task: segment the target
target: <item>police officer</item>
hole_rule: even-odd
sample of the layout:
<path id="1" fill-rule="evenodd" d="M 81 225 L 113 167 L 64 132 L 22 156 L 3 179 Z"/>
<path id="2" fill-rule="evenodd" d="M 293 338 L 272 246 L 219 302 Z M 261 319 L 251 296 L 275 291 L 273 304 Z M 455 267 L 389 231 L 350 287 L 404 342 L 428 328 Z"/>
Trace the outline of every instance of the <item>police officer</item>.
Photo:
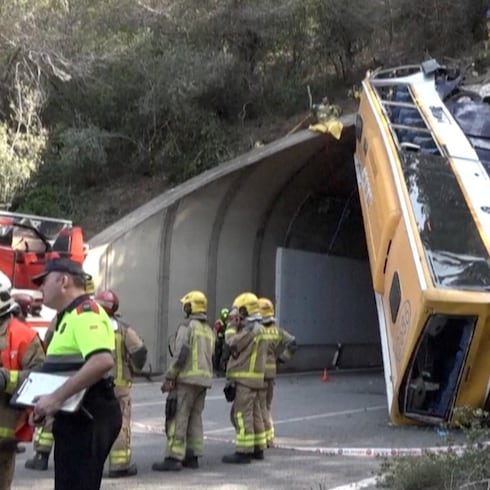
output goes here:
<path id="1" fill-rule="evenodd" d="M 133 476 L 137 474 L 137 466 L 131 463 L 131 399 L 130 392 L 134 374 L 142 370 L 147 358 L 147 349 L 142 339 L 131 326 L 124 322 L 116 314 L 119 307 L 119 299 L 113 290 L 108 289 L 95 295 L 95 301 L 102 306 L 110 318 L 115 333 L 116 345 L 115 349 L 116 359 L 116 368 L 114 379 L 115 393 L 120 405 L 123 420 L 120 433 L 109 454 L 109 478 Z"/>
<path id="2" fill-rule="evenodd" d="M 64 384 L 53 392 L 38 399 L 34 409 L 34 420 L 41 420 L 47 416 L 55 416 L 53 428 L 55 473 L 55 490 L 100 490 L 104 463 L 121 427 L 121 414 L 118 402 L 114 394 L 113 384 L 108 374 L 114 366 L 113 352 L 115 345 L 114 332 L 109 318 L 103 309 L 85 293 L 86 281 L 89 277 L 80 264 L 67 258 L 47 260 L 44 272 L 33 278 L 33 282 L 38 285 L 43 293 L 45 305 L 57 311 L 57 322 L 52 339 L 47 349 L 47 357 L 42 369 L 47 372 L 65 373 L 69 376 Z M 81 408 L 74 412 L 66 412 L 60 409 L 66 400 L 86 388 Z"/>
<path id="3" fill-rule="evenodd" d="M 297 351 L 296 338 L 284 329 L 279 327 L 276 323 L 274 306 L 271 300 L 267 298 L 260 298 L 258 299 L 262 317 L 262 323 L 265 328 L 265 335 L 268 341 L 267 354 L 264 377 L 265 388 L 260 392 L 261 400 L 261 407 L 264 423 L 267 447 L 272 447 L 274 443 L 274 428 L 271 409 L 274 387 L 275 378 L 277 373 L 277 362 L 283 363 L 291 359 L 292 355 Z"/>
<path id="4" fill-rule="evenodd" d="M 207 389 L 211 387 L 213 371 L 212 359 L 215 345 L 215 335 L 213 329 L 206 323 L 207 313 L 207 297 L 200 291 L 191 291 L 180 300 L 186 319 L 177 329 L 174 354 L 173 360 L 165 375 L 165 380 L 161 388 L 162 392 L 168 392 L 166 408 L 166 424 L 167 444 L 164 462 L 154 463 L 152 467 L 153 471 L 179 471 L 183 466 L 195 469 L 199 466 L 198 460 L 203 454 L 203 435 L 202 412 L 204 408 Z"/>
<path id="5" fill-rule="evenodd" d="M 54 440 L 52 432 L 54 419 L 53 417 L 46 417 L 41 425 L 36 428 L 33 444 L 34 450 L 35 452 L 33 457 L 25 461 L 25 468 L 38 471 L 44 471 L 48 470 L 49 458 L 54 444 Z M 49 345 L 54 333 L 58 318 L 54 317 L 47 329 L 47 330 L 44 336 L 43 343 L 46 349 Z M 95 283 L 92 277 L 86 279 L 85 290 L 86 294 L 92 297 L 95 293 Z"/>
<path id="6" fill-rule="evenodd" d="M 236 449 L 234 454 L 226 455 L 221 459 L 225 463 L 250 463 L 252 458 L 257 459 L 264 459 L 264 449 L 266 445 L 266 440 L 260 404 L 259 392 L 264 386 L 264 377 L 267 347 L 264 328 L 261 324 L 260 309 L 257 296 L 249 291 L 238 295 L 233 304 L 233 308 L 238 311 L 240 322 L 237 326 L 230 324 L 226 332 L 225 340 L 230 352 L 230 356 L 227 363 L 227 381 L 235 383 L 235 391 L 231 415 L 236 432 Z"/>
<path id="7" fill-rule="evenodd" d="M 0 490 L 10 490 L 14 473 L 17 441 L 30 441 L 32 437 L 32 427 L 28 425 L 27 415 L 24 410 L 13 408 L 10 404 L 11 396 L 24 380 L 31 369 L 41 366 L 44 360 L 44 353 L 40 339 L 34 330 L 14 316 L 16 305 L 11 296 L 11 281 L 4 273 L 0 271 Z"/>

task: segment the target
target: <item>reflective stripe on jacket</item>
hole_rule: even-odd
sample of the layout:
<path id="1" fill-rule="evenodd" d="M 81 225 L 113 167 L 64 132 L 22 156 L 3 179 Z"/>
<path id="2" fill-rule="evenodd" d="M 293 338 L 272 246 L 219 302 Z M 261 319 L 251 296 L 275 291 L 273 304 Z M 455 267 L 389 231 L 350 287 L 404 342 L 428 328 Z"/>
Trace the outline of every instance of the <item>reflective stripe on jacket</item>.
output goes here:
<path id="1" fill-rule="evenodd" d="M 125 355 L 124 338 L 125 336 L 124 329 L 118 325 L 117 329 L 115 331 L 115 369 L 114 382 L 115 386 L 123 386 L 130 387 L 132 384 L 132 377 L 129 368 L 125 359 Z M 117 321 L 115 320 L 111 319 L 111 321 Z"/>

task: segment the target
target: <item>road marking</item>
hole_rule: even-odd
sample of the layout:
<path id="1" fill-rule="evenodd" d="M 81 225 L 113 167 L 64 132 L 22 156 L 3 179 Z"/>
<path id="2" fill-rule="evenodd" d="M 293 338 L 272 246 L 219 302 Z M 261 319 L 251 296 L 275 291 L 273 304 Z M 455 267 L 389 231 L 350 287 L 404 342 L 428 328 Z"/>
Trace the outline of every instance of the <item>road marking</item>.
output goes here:
<path id="1" fill-rule="evenodd" d="M 162 398 L 158 400 L 145 402 L 132 403 L 132 407 L 142 407 L 158 405 L 164 405 L 165 403 L 165 399 L 162 394 Z M 222 396 L 207 396 L 205 400 L 208 401 L 221 400 L 225 401 L 224 395 L 220 395 Z"/>
<path id="2" fill-rule="evenodd" d="M 377 410 L 386 409 L 386 405 L 382 405 L 380 406 L 367 407 L 360 409 L 355 409 L 336 412 L 328 412 L 321 414 L 285 419 L 273 421 L 275 425 L 290 423 L 300 422 L 317 419 L 335 417 L 343 415 L 347 415 L 369 411 L 373 411 Z M 164 429 L 164 425 L 154 425 L 137 422 L 133 422 L 132 425 L 136 428 L 138 428 L 148 432 L 157 433 L 161 433 Z M 231 432 L 236 432 L 233 426 L 223 428 L 210 430 L 204 432 L 205 436 L 222 433 Z M 152 405 L 156 403 L 150 402 L 137 404 L 140 406 Z M 293 448 L 282 446 L 287 449 L 295 449 Z M 322 448 L 316 448 L 317 451 Z M 310 449 L 313 451 L 316 449 Z"/>
<path id="3" fill-rule="evenodd" d="M 276 425 L 306 421 L 325 418 L 335 417 L 343 415 L 349 415 L 359 413 L 384 409 L 386 409 L 386 405 L 381 405 L 379 406 L 368 407 L 357 409 L 347 410 L 336 412 L 328 412 L 320 414 L 313 415 L 279 420 L 274 420 L 274 425 Z M 206 431 L 205 430 L 205 434 L 215 434 L 223 432 L 236 431 L 232 426 L 227 428 L 217 429 Z"/>
<path id="4" fill-rule="evenodd" d="M 359 481 L 344 485 L 335 487 L 328 490 L 358 490 L 371 486 L 376 486 L 377 482 L 377 477 L 371 477 Z"/>

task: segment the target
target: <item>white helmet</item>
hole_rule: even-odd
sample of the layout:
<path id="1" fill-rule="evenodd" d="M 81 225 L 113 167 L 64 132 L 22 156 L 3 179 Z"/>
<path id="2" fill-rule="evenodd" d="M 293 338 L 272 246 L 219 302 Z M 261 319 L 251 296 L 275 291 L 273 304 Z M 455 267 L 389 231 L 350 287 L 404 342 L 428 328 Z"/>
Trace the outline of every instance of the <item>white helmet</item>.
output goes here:
<path id="1" fill-rule="evenodd" d="M 0 316 L 10 313 L 15 305 L 15 303 L 11 296 L 12 285 L 10 280 L 6 274 L 0 271 Z"/>

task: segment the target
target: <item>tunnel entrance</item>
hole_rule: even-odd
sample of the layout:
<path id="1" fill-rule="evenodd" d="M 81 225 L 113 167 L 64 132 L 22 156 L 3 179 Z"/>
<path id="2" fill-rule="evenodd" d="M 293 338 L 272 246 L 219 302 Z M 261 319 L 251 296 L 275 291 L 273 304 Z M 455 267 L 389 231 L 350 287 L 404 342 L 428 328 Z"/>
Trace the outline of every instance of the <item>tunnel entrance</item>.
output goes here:
<path id="1" fill-rule="evenodd" d="M 301 348 L 295 361 L 295 370 L 330 368 L 343 368 L 382 367 L 382 360 L 376 308 L 370 273 L 363 221 L 353 160 L 353 135 L 348 131 L 339 143 L 331 139 L 321 154 L 315 157 L 321 159 L 320 173 L 290 218 L 283 247 L 278 247 L 276 256 L 275 286 L 279 321 L 284 325 L 295 325 L 294 330 Z"/>
<path id="2" fill-rule="evenodd" d="M 281 250 L 301 253 L 308 262 L 311 254 L 318 260 L 312 271 L 334 268 L 343 280 L 352 276 L 351 284 L 362 289 L 357 296 L 373 299 L 371 281 L 359 282 L 359 273 L 368 278 L 368 264 L 364 230 L 353 160 L 355 145 L 354 115 L 346 119 L 341 141 L 310 131 L 300 131 L 224 163 L 169 190 L 114 224 L 91 240 L 87 264 L 102 288 L 113 288 L 118 291 L 127 321 L 137 323 L 149 349 L 149 362 L 157 369 L 165 369 L 169 360 L 167 345 L 183 318 L 180 299 L 186 292 L 198 289 L 206 292 L 208 299 L 208 318 L 213 322 L 221 307 L 230 305 L 235 297 L 243 291 L 253 291 L 285 305 L 289 299 L 277 294 L 276 260 Z M 291 362 L 286 365 L 288 370 L 307 370 L 328 367 L 334 363 L 341 368 L 381 365 L 381 353 L 376 314 L 361 314 L 362 324 L 340 315 L 337 328 L 333 328 L 329 315 L 337 306 L 331 302 L 339 301 L 346 310 L 359 310 L 359 300 L 344 293 L 355 289 L 347 282 L 340 283 L 327 273 L 313 286 L 319 294 L 314 306 L 305 306 L 318 324 L 306 324 L 304 313 L 299 314 L 297 324 L 283 315 L 284 326 L 296 334 L 301 343 L 305 332 L 309 334 Z M 339 335 L 345 329 L 351 337 Z M 365 331 L 375 332 L 366 339 Z M 295 278 L 287 283 L 297 285 Z"/>

